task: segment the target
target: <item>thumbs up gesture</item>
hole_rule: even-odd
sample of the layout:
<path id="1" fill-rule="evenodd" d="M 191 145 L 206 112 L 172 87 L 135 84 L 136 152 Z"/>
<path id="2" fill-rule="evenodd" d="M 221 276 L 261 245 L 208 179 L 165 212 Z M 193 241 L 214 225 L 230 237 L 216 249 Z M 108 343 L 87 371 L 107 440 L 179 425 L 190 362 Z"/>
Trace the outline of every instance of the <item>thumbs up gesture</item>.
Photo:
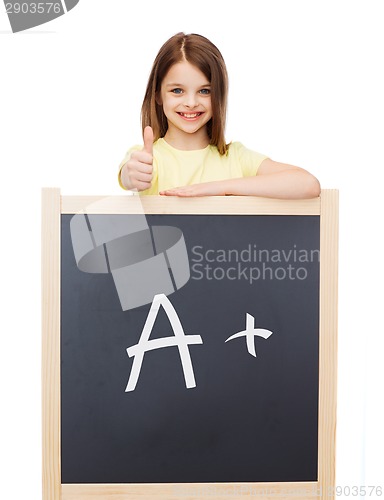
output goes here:
<path id="1" fill-rule="evenodd" d="M 152 179 L 153 163 L 153 141 L 154 137 L 152 127 L 146 126 L 143 133 L 144 145 L 143 149 L 132 153 L 130 159 L 124 165 L 121 172 L 121 178 L 124 186 L 128 189 L 136 189 L 140 191 L 150 188 Z"/>

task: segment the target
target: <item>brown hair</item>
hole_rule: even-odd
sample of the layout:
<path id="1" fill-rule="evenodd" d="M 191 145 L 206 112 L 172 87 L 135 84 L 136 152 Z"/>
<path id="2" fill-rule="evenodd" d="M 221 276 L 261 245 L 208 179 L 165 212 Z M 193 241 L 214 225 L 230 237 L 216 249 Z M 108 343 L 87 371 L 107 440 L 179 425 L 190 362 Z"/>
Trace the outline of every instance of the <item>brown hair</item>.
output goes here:
<path id="1" fill-rule="evenodd" d="M 197 34 L 185 34 L 181 32 L 170 38 L 160 49 L 153 64 L 146 90 L 141 112 L 142 128 L 149 125 L 153 128 L 155 140 L 165 135 L 168 128 L 167 119 L 163 111 L 163 107 L 156 102 L 156 97 L 160 90 L 161 84 L 166 74 L 173 65 L 184 60 L 197 67 L 208 79 L 211 85 L 212 118 L 207 124 L 207 130 L 211 145 L 215 145 L 221 155 L 226 154 L 229 146 L 225 143 L 225 127 L 227 106 L 228 78 L 224 60 L 218 48 L 206 38 Z"/>

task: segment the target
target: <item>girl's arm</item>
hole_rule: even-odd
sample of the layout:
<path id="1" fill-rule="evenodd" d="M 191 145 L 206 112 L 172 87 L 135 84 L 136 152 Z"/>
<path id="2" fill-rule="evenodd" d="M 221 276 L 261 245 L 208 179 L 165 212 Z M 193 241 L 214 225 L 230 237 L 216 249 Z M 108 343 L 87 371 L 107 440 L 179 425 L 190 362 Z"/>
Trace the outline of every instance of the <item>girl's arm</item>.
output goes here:
<path id="1" fill-rule="evenodd" d="M 176 188 L 160 192 L 161 195 L 178 196 L 183 196 L 187 197 L 196 196 L 244 195 L 286 199 L 299 199 L 314 198 L 319 196 L 321 190 L 319 181 L 314 176 L 304 169 L 294 166 L 282 163 L 276 162 L 270 159 L 266 159 L 261 163 L 256 176 L 223 180 L 198 184 Z"/>

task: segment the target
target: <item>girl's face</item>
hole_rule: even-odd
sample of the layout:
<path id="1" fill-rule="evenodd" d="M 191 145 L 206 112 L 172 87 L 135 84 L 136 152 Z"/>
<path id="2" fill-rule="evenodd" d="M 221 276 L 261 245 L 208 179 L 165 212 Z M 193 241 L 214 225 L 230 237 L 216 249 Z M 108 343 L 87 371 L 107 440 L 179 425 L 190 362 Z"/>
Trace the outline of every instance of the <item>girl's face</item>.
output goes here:
<path id="1" fill-rule="evenodd" d="M 163 110 L 168 122 L 168 129 L 165 138 L 171 139 L 171 144 L 177 146 L 179 143 L 184 149 L 187 141 L 194 149 L 206 147 L 209 143 L 206 125 L 212 117 L 211 95 L 210 94 L 211 90 L 210 83 L 203 73 L 195 66 L 186 61 L 183 61 L 173 65 L 165 76 L 162 82 L 160 91 L 159 102 L 163 106 Z"/>

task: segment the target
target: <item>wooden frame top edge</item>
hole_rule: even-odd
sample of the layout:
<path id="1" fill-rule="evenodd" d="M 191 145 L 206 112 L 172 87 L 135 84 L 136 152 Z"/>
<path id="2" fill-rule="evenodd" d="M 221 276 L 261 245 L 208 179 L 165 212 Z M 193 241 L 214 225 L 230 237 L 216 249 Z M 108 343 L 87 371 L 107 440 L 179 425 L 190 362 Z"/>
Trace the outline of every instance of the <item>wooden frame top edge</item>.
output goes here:
<path id="1" fill-rule="evenodd" d="M 244 215 L 248 214 L 263 215 L 321 215 L 321 197 L 302 200 L 285 200 L 246 196 L 234 196 L 185 198 L 158 196 L 120 195 L 112 196 L 61 196 L 61 214 L 83 213 L 130 214 L 140 213 L 151 214 L 203 214 Z M 326 190 L 327 192 L 336 190 Z"/>

